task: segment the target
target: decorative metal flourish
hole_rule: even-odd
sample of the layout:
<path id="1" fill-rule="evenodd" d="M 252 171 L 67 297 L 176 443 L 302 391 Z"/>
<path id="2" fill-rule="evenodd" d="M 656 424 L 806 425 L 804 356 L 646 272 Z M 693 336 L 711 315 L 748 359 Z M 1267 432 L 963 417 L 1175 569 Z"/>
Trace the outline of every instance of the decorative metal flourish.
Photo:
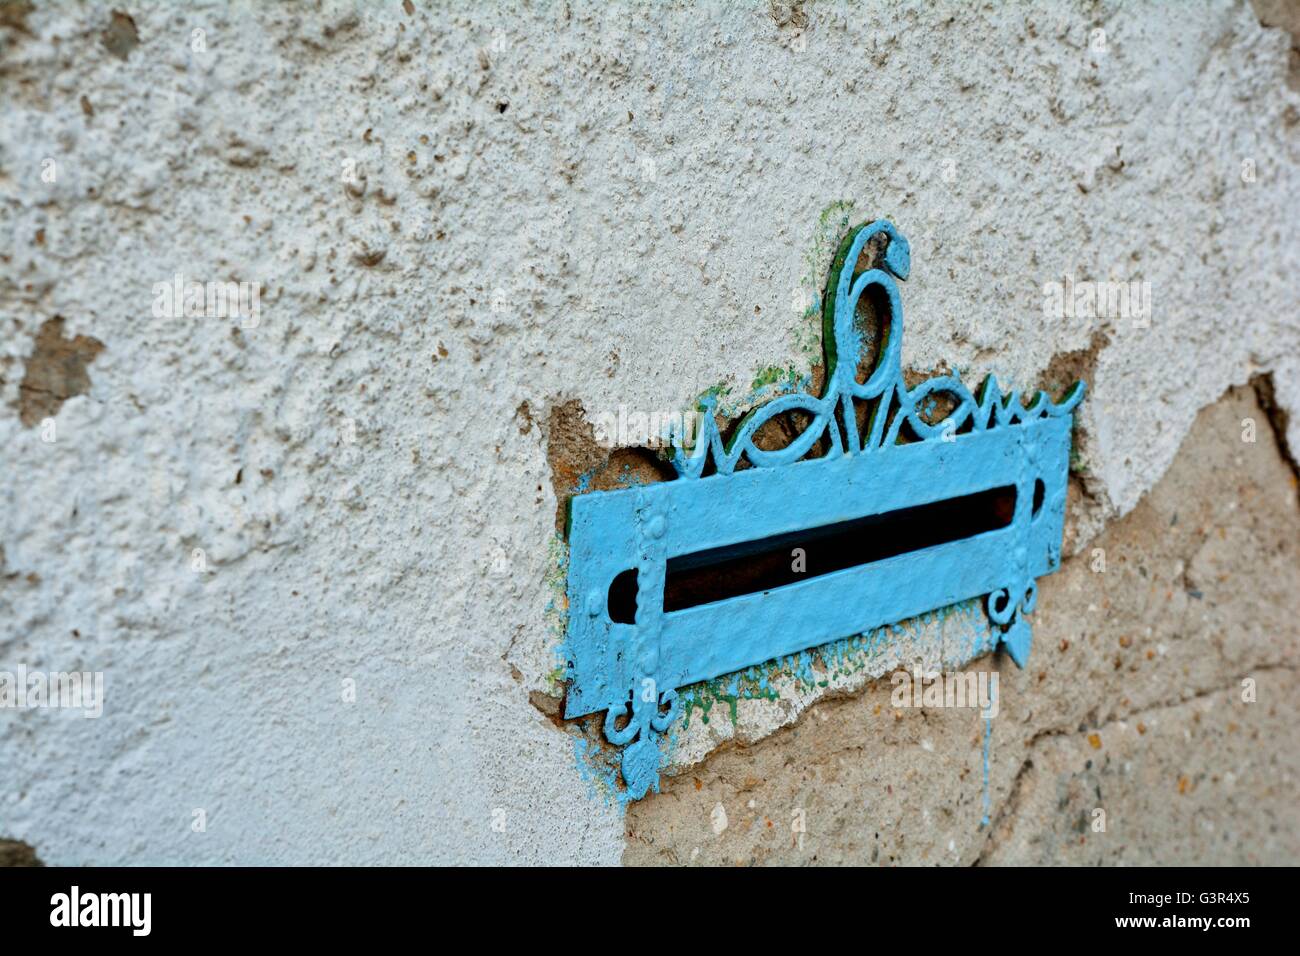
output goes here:
<path id="1" fill-rule="evenodd" d="M 903 311 L 896 279 L 906 280 L 910 270 L 910 246 L 890 222 L 881 220 L 857 228 L 842 245 L 834 263 L 823 306 L 823 331 L 827 362 L 826 382 L 821 397 L 800 393 L 781 396 L 751 411 L 741 420 L 729 442 L 724 444 L 714 416 L 716 401 L 711 395 L 701 401 L 702 419 L 692 454 L 685 453 L 680 429 L 673 432 L 674 464 L 679 477 L 700 478 L 711 454 L 717 473 L 730 475 L 743 459 L 758 467 L 780 466 L 802 459 L 826 436 L 832 453 L 864 453 L 897 443 L 904 422 L 920 440 L 1069 414 L 1084 396 L 1084 383 L 1076 383 L 1059 404 L 1040 390 L 1026 409 L 1017 391 L 1001 396 L 994 376 L 986 377 L 975 399 L 957 375 L 936 377 L 909 389 L 902 380 L 900 357 L 903 334 Z M 856 381 L 856 364 L 839 360 L 841 356 L 857 357 L 863 350 L 863 337 L 853 317 L 863 296 L 875 288 L 886 296 L 890 317 L 878 363 L 864 384 Z M 812 419 L 792 443 L 778 451 L 757 448 L 753 438 L 766 423 L 792 412 L 803 412 Z M 881 267 L 854 273 L 854 267 L 869 242 L 881 234 L 889 238 Z M 926 405 L 945 393 L 955 399 L 955 407 L 938 423 L 927 422 L 923 414 Z M 860 436 L 854 400 L 877 402 L 865 440 Z"/>

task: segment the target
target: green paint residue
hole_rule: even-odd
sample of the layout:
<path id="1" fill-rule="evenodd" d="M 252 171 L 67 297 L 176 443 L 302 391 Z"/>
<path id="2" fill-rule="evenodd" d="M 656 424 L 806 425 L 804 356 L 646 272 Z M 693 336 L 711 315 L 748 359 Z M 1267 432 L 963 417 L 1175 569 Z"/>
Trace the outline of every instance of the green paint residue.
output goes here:
<path id="1" fill-rule="evenodd" d="M 824 361 L 822 318 L 822 279 L 845 237 L 852 232 L 854 201 L 838 200 L 826 206 L 820 214 L 809 251 L 805 254 L 806 272 L 799 282 L 804 294 L 804 311 L 793 333 L 795 350 L 801 357 L 801 362 L 791 362 L 784 366 L 771 365 L 760 369 L 753 378 L 749 394 L 739 399 L 732 398 L 732 386 L 721 382 L 701 392 L 694 402 L 694 408 L 700 408 L 705 399 L 713 398 L 716 413 L 730 421 L 737 420 L 759 405 L 781 394 L 811 391 L 812 369 Z"/>
<path id="2" fill-rule="evenodd" d="M 742 672 L 694 685 L 679 692 L 683 715 L 682 728 L 689 728 L 693 712 L 699 710 L 701 723 L 708 724 L 714 707 L 720 703 L 725 704 L 731 721 L 734 727 L 738 716 L 738 702 L 743 699 L 765 699 L 774 701 L 780 698 L 778 693 L 770 684 L 770 677 L 766 672 L 770 665 L 749 668 Z"/>
<path id="3" fill-rule="evenodd" d="M 568 607 L 567 592 L 568 544 L 558 535 L 553 535 L 548 546 L 547 561 L 544 572 L 544 585 L 551 594 L 543 614 L 546 632 L 557 666 L 545 676 L 552 696 L 562 696 L 563 685 L 567 678 L 567 659 L 564 649 L 567 630 L 567 613 Z"/>
<path id="4" fill-rule="evenodd" d="M 826 275 L 828 265 L 845 234 L 849 231 L 853 218 L 852 211 L 855 205 L 852 200 L 838 200 L 830 203 L 820 213 L 810 252 L 805 257 L 813 284 L 816 285 L 820 277 Z"/>
<path id="5" fill-rule="evenodd" d="M 1086 475 L 1090 472 L 1088 465 L 1083 459 L 1079 450 L 1078 432 L 1079 426 L 1076 417 L 1072 422 L 1070 439 L 1069 462 L 1068 469 L 1071 474 Z"/>
<path id="6" fill-rule="evenodd" d="M 805 306 L 800 323 L 795 327 L 794 342 L 796 349 L 810 369 L 823 361 L 822 297 L 824 289 L 823 282 L 833 258 L 843 239 L 852 229 L 854 204 L 853 200 L 838 200 L 830 203 L 820 212 L 810 248 L 804 257 L 806 271 L 800 282 Z"/>
<path id="7" fill-rule="evenodd" d="M 953 618 L 966 634 L 940 634 L 937 640 L 948 649 L 946 656 L 958 655 L 965 661 L 993 649 L 995 641 L 981 608 L 979 598 L 932 611 L 906 621 L 881 627 L 868 632 L 832 642 L 737 672 L 680 689 L 678 694 L 682 709 L 682 730 L 688 729 L 696 712 L 701 724 L 709 725 L 715 707 L 724 703 L 733 728 L 737 723 L 739 701 L 759 699 L 777 701 L 783 698 L 777 684 L 792 683 L 798 694 L 826 688 L 864 673 L 870 676 L 882 672 L 881 662 L 895 639 L 901 636 L 915 640 L 931 627 L 940 627 Z"/>
<path id="8" fill-rule="evenodd" d="M 720 402 L 731 390 L 730 386 L 725 383 L 718 383 L 706 389 L 697 396 L 696 401 L 697 405 L 702 404 L 706 399 L 711 398 Z"/>
<path id="9" fill-rule="evenodd" d="M 779 385 L 793 389 L 798 387 L 802 378 L 792 363 L 784 368 L 777 366 L 770 366 L 761 370 L 752 382 L 751 389 L 756 392 L 770 386 Z"/>

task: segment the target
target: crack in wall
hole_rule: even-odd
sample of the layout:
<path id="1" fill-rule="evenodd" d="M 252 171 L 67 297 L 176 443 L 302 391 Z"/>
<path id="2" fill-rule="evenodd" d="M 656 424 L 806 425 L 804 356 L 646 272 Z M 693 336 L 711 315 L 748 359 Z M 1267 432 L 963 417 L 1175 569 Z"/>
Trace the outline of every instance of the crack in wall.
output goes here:
<path id="1" fill-rule="evenodd" d="M 1269 422 L 1279 453 L 1289 465 L 1296 478 L 1300 481 L 1300 464 L 1297 460 L 1295 450 L 1290 447 L 1287 437 L 1290 418 L 1286 408 L 1276 401 L 1275 391 L 1274 372 L 1268 372 L 1255 375 L 1250 380 L 1249 384 L 1256 394 L 1257 399 Z"/>
<path id="2" fill-rule="evenodd" d="M 1026 755 L 1014 776 L 1007 795 L 987 831 L 984 848 L 970 866 L 981 866 L 1000 841 L 999 834 L 1007 821 L 1015 818 L 1018 805 L 1022 797 L 1024 779 L 1028 771 L 1034 768 L 1033 753 L 1046 739 L 1054 737 L 1086 737 L 1091 734 L 1104 733 L 1117 724 L 1137 721 L 1162 711 L 1239 690 L 1242 679 L 1280 671 L 1300 677 L 1300 668 L 1280 662 L 1253 667 L 1234 678 L 1228 685 L 1207 686 L 1194 692 L 1137 709 L 1113 715 L 1103 723 L 1071 730 L 1065 727 L 1044 728 L 1035 733 L 1025 744 Z"/>

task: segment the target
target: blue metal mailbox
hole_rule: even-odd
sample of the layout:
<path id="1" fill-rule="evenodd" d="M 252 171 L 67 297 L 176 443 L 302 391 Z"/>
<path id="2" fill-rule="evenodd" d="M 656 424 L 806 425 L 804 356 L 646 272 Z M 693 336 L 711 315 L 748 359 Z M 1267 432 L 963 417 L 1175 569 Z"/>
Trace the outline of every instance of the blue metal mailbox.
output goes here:
<path id="1" fill-rule="evenodd" d="M 899 368 L 904 316 L 897 284 L 911 268 L 908 242 L 883 219 L 853 230 L 839 248 L 822 304 L 827 376 L 822 395 L 786 394 L 751 411 L 724 443 L 708 401 L 693 450 L 674 435 L 676 481 L 576 496 L 570 501 L 567 648 L 569 684 L 565 712 L 571 718 L 605 710 L 605 737 L 624 748 L 621 773 L 634 800 L 657 785 L 662 752 L 658 739 L 676 717 L 676 689 L 975 597 L 987 596 L 987 612 L 1012 658 L 1023 667 L 1032 641 L 1025 615 L 1035 608 L 1037 578 L 1059 567 L 1073 411 L 1085 389 L 1077 382 L 1059 404 L 1040 391 L 1026 408 L 1014 391 L 1004 397 L 991 376 L 974 397 L 956 376 L 940 376 L 908 389 Z M 797 416 L 804 427 L 780 449 L 756 447 L 758 430 L 779 416 Z M 856 320 L 865 295 L 881 305 L 888 323 L 874 338 Z"/>

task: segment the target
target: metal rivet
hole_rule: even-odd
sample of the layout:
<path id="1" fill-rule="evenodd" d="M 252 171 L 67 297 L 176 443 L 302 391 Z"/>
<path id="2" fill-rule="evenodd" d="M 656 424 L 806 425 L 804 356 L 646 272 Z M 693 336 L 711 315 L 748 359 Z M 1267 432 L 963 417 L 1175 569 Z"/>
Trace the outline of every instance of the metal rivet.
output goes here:
<path id="1" fill-rule="evenodd" d="M 666 530 L 666 521 L 662 515 L 655 515 L 650 521 L 647 530 L 648 534 L 652 537 L 656 539 L 662 538 Z"/>

